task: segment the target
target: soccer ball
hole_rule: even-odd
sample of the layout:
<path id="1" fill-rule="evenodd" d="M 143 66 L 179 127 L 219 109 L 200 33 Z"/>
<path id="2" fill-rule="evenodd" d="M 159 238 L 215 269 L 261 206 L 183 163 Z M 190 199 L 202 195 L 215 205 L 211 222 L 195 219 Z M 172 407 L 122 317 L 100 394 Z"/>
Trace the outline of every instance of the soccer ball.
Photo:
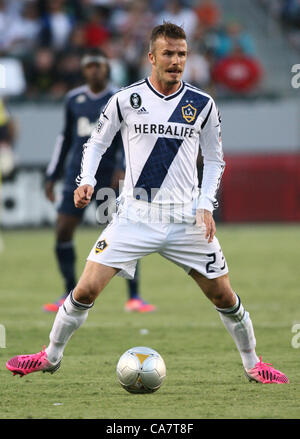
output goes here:
<path id="1" fill-rule="evenodd" d="M 131 393 L 152 393 L 158 390 L 161 386 L 166 375 L 166 367 L 163 359 L 158 352 L 147 347 L 135 347 L 128 350 L 120 357 L 116 370 L 118 379 L 122 387 Z"/>

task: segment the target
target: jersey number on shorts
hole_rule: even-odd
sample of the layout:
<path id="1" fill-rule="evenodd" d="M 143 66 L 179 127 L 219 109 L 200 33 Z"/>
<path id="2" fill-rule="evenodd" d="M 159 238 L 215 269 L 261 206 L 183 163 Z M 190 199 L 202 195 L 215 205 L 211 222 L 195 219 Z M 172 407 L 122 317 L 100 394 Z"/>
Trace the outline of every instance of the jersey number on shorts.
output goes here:
<path id="1" fill-rule="evenodd" d="M 215 271 L 214 269 L 210 267 L 210 266 L 216 262 L 216 253 L 210 253 L 212 254 L 207 254 L 208 257 L 212 259 L 206 264 L 206 272 L 209 273 L 214 273 Z M 222 254 L 221 258 L 224 263 L 220 270 L 224 270 L 226 265 L 225 259 L 221 250 L 220 248 L 221 256 Z"/>

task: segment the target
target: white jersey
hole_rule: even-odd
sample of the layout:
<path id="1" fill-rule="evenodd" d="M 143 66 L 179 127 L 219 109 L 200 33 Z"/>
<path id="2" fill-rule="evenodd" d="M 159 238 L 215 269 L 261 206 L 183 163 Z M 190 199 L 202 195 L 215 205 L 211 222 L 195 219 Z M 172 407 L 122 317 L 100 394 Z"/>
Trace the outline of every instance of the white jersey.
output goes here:
<path id="1" fill-rule="evenodd" d="M 162 206 L 172 203 L 176 206 L 193 203 L 198 207 L 213 211 L 217 204 L 216 195 L 225 165 L 223 158 L 220 121 L 215 103 L 209 95 L 185 82 L 181 82 L 181 86 L 174 94 L 166 96 L 158 92 L 152 85 L 148 78 L 120 90 L 114 94 L 104 109 L 90 138 L 84 146 L 81 169 L 81 173 L 76 180 L 79 185 L 89 184 L 93 186 L 96 184 L 95 175 L 102 156 L 110 145 L 117 131 L 120 129 L 125 150 L 126 170 L 122 196 L 128 199 L 143 200 Z M 200 196 L 199 195 L 197 169 L 197 159 L 200 144 L 205 165 Z"/>

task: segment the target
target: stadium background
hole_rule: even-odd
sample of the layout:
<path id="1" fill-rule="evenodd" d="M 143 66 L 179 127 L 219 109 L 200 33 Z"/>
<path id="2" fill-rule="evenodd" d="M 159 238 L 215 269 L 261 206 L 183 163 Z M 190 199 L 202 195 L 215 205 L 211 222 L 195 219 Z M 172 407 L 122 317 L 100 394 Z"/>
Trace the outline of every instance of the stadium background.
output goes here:
<path id="1" fill-rule="evenodd" d="M 300 409 L 296 401 L 297 382 L 300 382 L 298 352 L 291 348 L 291 327 L 299 318 L 295 305 L 299 299 L 298 247 L 300 211 L 300 129 L 299 86 L 293 66 L 299 64 L 300 40 L 300 2 L 296 0 L 183 0 L 179 1 L 147 0 L 60 0 L 42 1 L 0 0 L 0 75 L 1 123 L 11 123 L 14 129 L 11 144 L 14 157 L 14 169 L 3 175 L 1 193 L 1 322 L 7 330 L 7 349 L 0 349 L 2 365 L 7 356 L 39 347 L 38 343 L 47 340 L 52 317 L 41 313 L 42 302 L 58 297 L 62 283 L 57 272 L 53 255 L 55 208 L 45 197 L 43 188 L 44 172 L 50 158 L 56 137 L 62 127 L 63 97 L 68 90 L 81 84 L 80 58 L 86 47 L 101 47 L 110 59 L 113 84 L 124 86 L 146 75 L 148 71 L 145 56 L 150 29 L 164 19 L 183 24 L 188 36 L 190 55 L 184 79 L 212 94 L 222 113 L 222 133 L 226 167 L 219 194 L 220 207 L 216 213 L 219 236 L 232 269 L 231 274 L 249 309 L 256 316 L 254 322 L 265 352 L 274 362 L 285 363 L 294 380 L 287 393 L 280 389 L 262 390 L 260 401 L 253 388 L 245 390 L 242 374 L 230 337 L 223 346 L 220 341 L 224 330 L 203 298 L 200 327 L 203 338 L 201 356 L 211 367 L 205 379 L 195 380 L 193 371 L 199 367 L 196 342 L 198 331 L 196 309 L 194 314 L 195 287 L 168 264 L 168 282 L 164 276 L 165 263 L 151 256 L 142 266 L 142 286 L 148 299 L 158 304 L 159 312 L 152 316 L 122 316 L 125 286 L 118 279 L 108 291 L 118 286 L 120 292 L 114 293 L 119 306 L 118 323 L 114 327 L 115 303 L 108 293 L 103 297 L 103 308 L 92 314 L 86 327 L 69 348 L 64 371 L 57 379 L 62 390 L 51 389 L 50 400 L 54 402 L 64 398 L 64 411 L 58 415 L 58 408 L 45 406 L 36 387 L 31 391 L 37 406 L 15 400 L 21 389 L 9 380 L 3 367 L 0 372 L 3 392 L 1 417 L 77 417 L 76 406 L 83 417 L 299 417 Z M 161 413 L 154 400 L 148 399 L 148 412 L 141 412 L 139 401 L 129 400 L 114 387 L 116 381 L 110 374 L 116 363 L 116 354 L 138 343 L 146 343 L 161 352 L 168 366 L 170 392 L 160 393 Z M 103 370 L 101 414 L 76 400 L 81 379 L 87 381 L 83 370 L 81 375 L 72 361 L 81 353 L 78 346 L 90 352 L 84 337 L 88 332 L 91 345 L 98 346 Z M 94 211 L 91 207 L 85 219 L 86 226 L 78 234 L 78 264 L 81 269 L 87 253 L 98 233 Z M 98 402 L 98 391 L 93 393 L 93 380 L 99 380 L 100 371 L 89 367 L 91 382 L 79 391 L 82 400 Z M 176 382 L 178 349 L 189 358 L 189 366 Z M 42 376 L 35 381 L 44 394 L 49 391 L 50 378 Z M 134 337 L 130 331 L 151 328 L 147 341 Z M 219 357 L 228 371 L 217 377 L 213 374 Z M 98 324 L 101 328 L 102 343 L 91 332 Z M 240 382 L 232 387 L 236 377 L 230 366 L 240 371 Z M 63 390 L 66 383 L 74 395 L 66 397 Z M 201 401 L 193 387 L 201 384 Z M 183 300 L 179 292 L 181 288 L 190 295 Z M 186 368 L 185 358 L 179 357 L 179 366 Z M 120 326 L 127 341 L 119 341 Z M 175 289 L 177 305 L 170 303 Z M 119 401 L 116 408 L 107 394 Z"/>
<path id="2" fill-rule="evenodd" d="M 221 110 L 223 125 L 222 136 L 227 167 L 219 196 L 221 202 L 217 217 L 224 221 L 296 221 L 300 220 L 299 185 L 299 151 L 300 141 L 299 118 L 299 89 L 292 88 L 292 68 L 299 58 L 299 1 L 268 0 L 179 1 L 68 1 L 56 0 L 51 1 L 0 1 L 0 62 L 6 73 L 6 85 L 0 90 L 5 96 L 6 104 L 16 125 L 14 148 L 16 159 L 16 170 L 4 184 L 2 194 L 2 226 L 7 227 L 53 223 L 56 209 L 45 200 L 42 189 L 43 175 L 39 170 L 44 170 L 50 158 L 57 133 L 62 129 L 62 100 L 68 90 L 82 83 L 80 71 L 80 57 L 86 47 L 100 47 L 109 55 L 112 71 L 112 82 L 117 86 L 124 86 L 148 74 L 146 54 L 150 28 L 166 18 L 185 25 L 191 52 L 184 79 L 202 88 L 212 94 Z M 28 208 L 27 197 L 29 187 L 35 209 Z M 94 222 L 94 212 L 87 216 L 87 221 Z"/>

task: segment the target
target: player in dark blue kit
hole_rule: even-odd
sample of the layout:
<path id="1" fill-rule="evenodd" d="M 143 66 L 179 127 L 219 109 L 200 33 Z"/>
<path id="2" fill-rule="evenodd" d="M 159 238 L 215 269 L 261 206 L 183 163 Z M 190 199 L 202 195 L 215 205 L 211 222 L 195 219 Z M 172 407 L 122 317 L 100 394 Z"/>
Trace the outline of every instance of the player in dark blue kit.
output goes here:
<path id="1" fill-rule="evenodd" d="M 66 96 L 65 107 L 65 123 L 63 133 L 58 136 L 51 160 L 47 168 L 45 189 L 47 197 L 51 202 L 55 202 L 54 189 L 55 182 L 64 174 L 63 198 L 58 210 L 56 225 L 56 244 L 55 251 L 59 267 L 65 282 L 65 289 L 66 293 L 55 302 L 44 305 L 43 310 L 50 312 L 56 312 L 69 293 L 76 286 L 75 263 L 75 251 L 73 243 L 73 236 L 76 229 L 82 220 L 84 211 L 75 207 L 73 193 L 77 186 L 75 180 L 80 171 L 83 145 L 89 138 L 102 110 L 115 91 L 109 84 L 109 65 L 107 59 L 103 53 L 93 49 L 82 58 L 82 69 L 86 84 L 70 91 Z M 116 189 L 120 179 L 124 178 L 124 157 L 121 137 L 118 132 L 111 146 L 104 155 L 96 175 L 98 185 L 95 189 L 95 195 L 102 187 L 112 187 Z M 155 307 L 143 301 L 139 295 L 138 282 L 138 273 L 133 280 L 128 281 L 129 298 L 125 305 L 125 310 L 144 312 L 154 311 Z M 102 201 L 97 201 L 98 206 Z"/>

